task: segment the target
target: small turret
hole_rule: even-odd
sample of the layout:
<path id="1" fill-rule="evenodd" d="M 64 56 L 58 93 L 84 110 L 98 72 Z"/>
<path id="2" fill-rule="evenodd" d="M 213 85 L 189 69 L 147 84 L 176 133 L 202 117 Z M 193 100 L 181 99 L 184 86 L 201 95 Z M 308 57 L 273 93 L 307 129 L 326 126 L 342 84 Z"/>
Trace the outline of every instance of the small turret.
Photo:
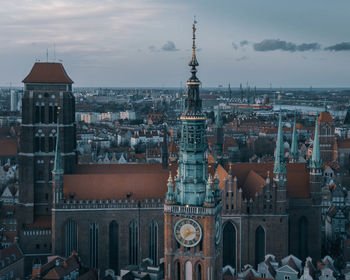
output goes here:
<path id="1" fill-rule="evenodd" d="M 290 153 L 290 162 L 297 163 L 299 159 L 298 142 L 297 134 L 296 123 L 296 116 L 295 114 L 293 126 L 292 141 Z"/>
<path id="2" fill-rule="evenodd" d="M 214 180 L 214 194 L 215 198 L 221 198 L 221 191 L 219 187 L 220 179 L 219 181 L 218 174 L 216 174 Z"/>
<path id="3" fill-rule="evenodd" d="M 213 183 L 211 175 L 210 174 L 207 181 L 206 192 L 205 198 L 204 205 L 205 206 L 209 207 L 214 206 L 215 202 L 215 201 L 212 189 L 212 183 Z"/>
<path id="4" fill-rule="evenodd" d="M 169 173 L 168 184 L 167 182 L 168 190 L 166 194 L 166 203 L 171 204 L 169 203 L 174 203 L 175 201 L 175 195 L 173 190 L 174 184 L 173 179 L 172 181 L 171 170 Z"/>

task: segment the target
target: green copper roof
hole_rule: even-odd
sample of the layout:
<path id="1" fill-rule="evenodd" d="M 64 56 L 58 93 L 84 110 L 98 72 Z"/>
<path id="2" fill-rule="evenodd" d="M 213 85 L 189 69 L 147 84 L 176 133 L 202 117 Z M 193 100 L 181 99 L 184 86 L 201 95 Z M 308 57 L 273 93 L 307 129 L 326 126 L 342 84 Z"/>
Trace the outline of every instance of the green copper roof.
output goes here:
<path id="1" fill-rule="evenodd" d="M 53 172 L 57 174 L 62 174 L 64 171 L 62 167 L 62 163 L 61 150 L 60 144 L 59 127 L 59 120 L 57 123 L 56 146 L 55 155 L 54 163 L 54 167 Z"/>
<path id="2" fill-rule="evenodd" d="M 293 128 L 292 139 L 291 150 L 290 154 L 291 158 L 297 159 L 299 158 L 298 145 L 297 133 L 296 124 L 296 115 L 294 118 Z"/>
<path id="3" fill-rule="evenodd" d="M 277 174 L 286 174 L 286 169 L 284 155 L 284 151 L 283 134 L 282 119 L 282 115 L 280 111 L 279 120 L 278 133 L 276 143 L 275 157 L 274 168 L 274 173 Z"/>
<path id="4" fill-rule="evenodd" d="M 319 131 L 317 118 L 316 121 L 314 138 L 312 156 L 310 166 L 310 167 L 315 168 L 321 168 L 322 166 L 322 162 L 320 154 L 319 135 Z"/>

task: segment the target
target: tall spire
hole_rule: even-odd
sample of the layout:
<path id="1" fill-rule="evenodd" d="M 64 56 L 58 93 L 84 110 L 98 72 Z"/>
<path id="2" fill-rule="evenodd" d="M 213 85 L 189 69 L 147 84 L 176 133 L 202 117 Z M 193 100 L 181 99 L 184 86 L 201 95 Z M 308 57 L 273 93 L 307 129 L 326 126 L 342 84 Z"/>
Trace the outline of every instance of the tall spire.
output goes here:
<path id="1" fill-rule="evenodd" d="M 298 143 L 297 135 L 296 122 L 296 113 L 294 116 L 293 130 L 292 137 L 292 141 L 290 155 L 291 162 L 297 162 L 299 158 Z"/>
<path id="2" fill-rule="evenodd" d="M 178 204 L 185 205 L 203 205 L 206 191 L 205 186 L 207 178 L 206 169 L 205 153 L 207 146 L 205 139 L 205 131 L 206 117 L 202 110 L 202 101 L 199 94 L 199 88 L 200 82 L 196 76 L 196 67 L 198 64 L 195 53 L 196 46 L 195 41 L 196 21 L 193 22 L 192 29 L 193 34 L 192 53 L 192 58 L 189 64 L 191 67 L 191 76 L 186 83 L 188 87 L 187 95 L 185 101 L 185 109 L 180 118 L 182 127 L 181 130 L 180 146 L 179 168 L 181 171 L 176 183 L 176 198 Z"/>
<path id="3" fill-rule="evenodd" d="M 311 161 L 310 166 L 312 168 L 321 168 L 322 166 L 322 162 L 320 154 L 319 135 L 318 120 L 316 119 L 315 131 L 314 135 L 313 148 Z"/>
<path id="4" fill-rule="evenodd" d="M 195 39 L 196 39 L 195 33 L 196 31 L 196 24 L 197 22 L 194 18 L 194 21 L 192 25 L 192 57 L 188 65 L 191 66 L 190 73 L 191 71 L 191 77 L 187 80 L 188 92 L 187 97 L 185 101 L 186 106 L 185 113 L 187 115 L 194 115 L 201 114 L 202 104 L 202 102 L 199 95 L 199 88 L 200 82 L 198 78 L 196 76 L 197 71 L 196 66 L 200 65 L 199 64 L 197 60 L 195 51 L 196 49 Z"/>
<path id="5" fill-rule="evenodd" d="M 192 57 L 190 63 L 189 61 L 189 66 L 192 66 L 195 71 L 195 67 L 199 65 L 198 60 L 197 62 L 195 51 L 196 47 L 195 42 L 196 36 L 195 38 L 196 27 L 197 26 L 195 26 L 197 22 L 195 18 L 194 17 L 194 21 L 192 25 L 192 42 L 193 40 L 192 47 Z M 191 72 L 193 73 L 192 70 Z"/>
<path id="6" fill-rule="evenodd" d="M 59 125 L 59 117 L 57 117 L 57 127 L 56 142 L 55 157 L 54 162 L 54 166 L 53 173 L 58 174 L 63 174 L 64 171 L 62 165 L 61 148 L 60 143 L 60 139 L 59 130 L 60 132 Z"/>
<path id="7" fill-rule="evenodd" d="M 282 119 L 282 115 L 280 111 L 279 120 L 278 133 L 276 143 L 275 157 L 274 168 L 274 173 L 277 174 L 286 174 L 286 169 L 284 155 L 284 151 L 283 134 Z"/>

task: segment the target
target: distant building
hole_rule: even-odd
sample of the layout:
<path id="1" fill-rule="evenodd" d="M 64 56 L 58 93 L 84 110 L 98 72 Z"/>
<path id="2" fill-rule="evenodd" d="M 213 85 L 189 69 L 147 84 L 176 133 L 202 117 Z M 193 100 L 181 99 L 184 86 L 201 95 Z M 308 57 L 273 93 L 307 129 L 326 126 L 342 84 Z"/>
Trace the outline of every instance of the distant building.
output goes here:
<path id="1" fill-rule="evenodd" d="M 125 120 L 125 119 L 130 120 L 135 120 L 136 118 L 136 113 L 133 111 L 132 111 L 126 110 L 128 111 L 120 112 L 120 119 Z"/>
<path id="2" fill-rule="evenodd" d="M 18 94 L 15 90 L 11 90 L 10 93 L 10 106 L 11 104 L 10 109 L 12 111 L 18 111 Z"/>

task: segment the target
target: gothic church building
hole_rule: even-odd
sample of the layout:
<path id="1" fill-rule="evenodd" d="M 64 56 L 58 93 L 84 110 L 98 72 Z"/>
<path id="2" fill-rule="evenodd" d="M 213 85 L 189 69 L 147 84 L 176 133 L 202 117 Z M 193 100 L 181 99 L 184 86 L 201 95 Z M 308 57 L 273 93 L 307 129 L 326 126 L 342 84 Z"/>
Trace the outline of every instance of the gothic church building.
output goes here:
<path id="1" fill-rule="evenodd" d="M 163 257 L 165 261 L 165 279 L 220 279 L 222 266 L 229 265 L 239 271 L 244 264 L 258 264 L 268 252 L 280 258 L 291 253 L 303 259 L 310 255 L 315 261 L 321 254 L 321 191 L 322 171 L 317 124 L 314 142 L 311 166 L 291 160 L 288 164 L 284 156 L 282 121 L 280 116 L 275 163 L 241 163 L 213 166 L 206 163 L 205 117 L 203 113 L 199 90 L 200 82 L 196 75 L 198 63 L 195 52 L 195 25 L 193 25 L 192 59 L 189 64 L 191 75 L 188 81 L 188 94 L 184 111 L 181 116 L 180 163 L 170 165 L 152 164 L 78 165 L 77 161 L 75 119 L 75 102 L 72 90 L 72 81 L 61 64 L 37 62 L 24 80 L 24 89 L 19 157 L 20 191 L 20 230 L 19 241 L 25 255 L 27 272 L 31 269 L 32 264 L 51 255 L 69 256 L 75 250 L 85 265 L 99 269 L 103 276 L 105 270 L 111 269 L 118 273 L 121 268 L 127 265 L 139 265 L 144 258 L 150 258 L 156 266 Z"/>

